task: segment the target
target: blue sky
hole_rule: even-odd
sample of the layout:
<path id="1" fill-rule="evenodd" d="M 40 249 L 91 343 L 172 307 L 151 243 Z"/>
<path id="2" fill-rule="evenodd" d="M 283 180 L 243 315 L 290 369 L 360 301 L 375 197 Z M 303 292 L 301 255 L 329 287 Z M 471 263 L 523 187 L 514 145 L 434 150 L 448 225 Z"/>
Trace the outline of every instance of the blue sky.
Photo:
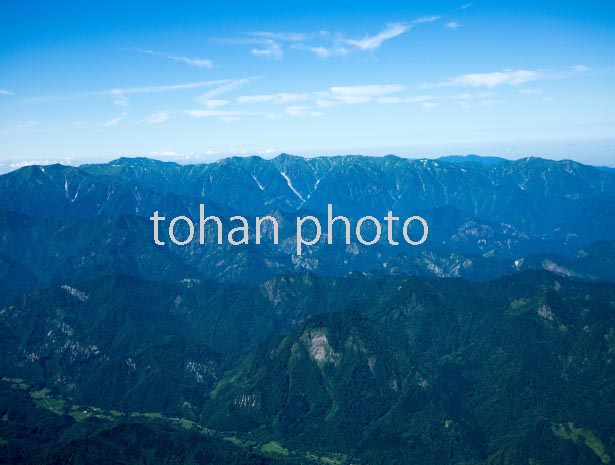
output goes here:
<path id="1" fill-rule="evenodd" d="M 615 165 L 615 6 L 610 2 L 477 1 L 473 2 L 245 2 L 114 2 L 21 2 L 4 5 L 0 21 L 0 162 L 9 167 L 28 162 L 107 160 L 121 156 L 150 156 L 181 161 L 210 160 L 233 154 L 272 156 L 281 152 L 309 155 L 360 153 L 372 155 L 391 153 L 412 157 L 467 153 L 519 157 L 529 155 L 573 159 L 596 164 Z"/>

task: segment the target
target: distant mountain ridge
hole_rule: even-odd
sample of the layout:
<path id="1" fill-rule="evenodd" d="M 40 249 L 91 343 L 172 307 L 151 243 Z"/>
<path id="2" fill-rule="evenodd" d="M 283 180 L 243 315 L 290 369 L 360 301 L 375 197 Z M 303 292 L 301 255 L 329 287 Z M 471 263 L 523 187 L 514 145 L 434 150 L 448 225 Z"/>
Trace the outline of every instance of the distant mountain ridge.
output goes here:
<path id="1" fill-rule="evenodd" d="M 64 277 L 102 269 L 146 278 L 175 276 L 245 282 L 260 282 L 278 274 L 308 270 L 322 274 L 338 276 L 354 271 L 379 273 L 466 277 L 470 279 L 487 279 L 528 268 L 542 268 L 590 279 L 613 279 L 607 265 L 596 268 L 592 259 L 578 265 L 578 253 L 595 242 L 615 240 L 615 173 L 569 161 L 556 162 L 532 157 L 514 161 L 473 156 L 410 160 L 392 156 L 379 157 L 351 156 L 304 158 L 283 154 L 271 160 L 254 157 L 234 157 L 207 164 L 185 165 L 142 158 L 121 158 L 108 163 L 75 167 L 57 165 L 25 167 L 0 177 L 0 252 L 7 264 L 0 271 L 5 277 L 14 268 L 26 283 L 17 283 L 22 290 Z M 325 225 L 327 203 L 334 204 L 334 213 L 356 218 L 365 215 L 384 216 L 389 209 L 400 215 L 421 214 L 431 226 L 428 240 L 422 247 L 376 245 L 371 247 L 320 242 L 307 249 L 303 257 L 294 256 L 295 216 L 308 214 L 318 216 Z M 270 213 L 280 221 L 280 245 L 272 246 L 270 236 L 261 246 L 220 246 L 216 244 L 158 247 L 153 244 L 150 216 L 155 210 L 170 218 L 179 215 L 198 216 L 198 205 L 204 204 L 207 213 L 223 217 L 225 232 L 231 227 L 228 218 L 235 213 L 252 218 Z M 606 248 L 605 263 L 613 263 L 612 248 Z M 544 259 L 524 257 L 549 256 Z"/>

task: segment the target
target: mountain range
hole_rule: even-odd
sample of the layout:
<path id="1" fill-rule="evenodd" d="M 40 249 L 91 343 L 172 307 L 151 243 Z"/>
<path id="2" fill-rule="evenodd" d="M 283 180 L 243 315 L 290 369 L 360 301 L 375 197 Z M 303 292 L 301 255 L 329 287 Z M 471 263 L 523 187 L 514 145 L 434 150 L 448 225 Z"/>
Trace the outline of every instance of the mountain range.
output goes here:
<path id="1" fill-rule="evenodd" d="M 78 166 L 27 166 L 0 177 L 0 462 L 31 463 L 440 464 L 601 464 L 615 460 L 615 171 L 568 161 L 450 156 L 435 160 L 353 156 L 309 158 L 281 155 L 269 161 L 258 157 L 231 158 L 208 164 L 184 165 L 141 158 Z M 329 202 L 337 213 L 349 217 L 421 214 L 429 224 L 429 240 L 419 247 L 317 242 L 295 256 L 295 216 L 314 215 L 325 225 Z M 208 214 L 221 216 L 225 232 L 231 227 L 230 216 L 274 216 L 280 224 L 280 244 L 274 246 L 270 229 L 260 245 L 199 244 L 158 246 L 153 242 L 151 216 L 155 210 L 168 217 L 184 215 L 197 219 L 201 203 Z"/>

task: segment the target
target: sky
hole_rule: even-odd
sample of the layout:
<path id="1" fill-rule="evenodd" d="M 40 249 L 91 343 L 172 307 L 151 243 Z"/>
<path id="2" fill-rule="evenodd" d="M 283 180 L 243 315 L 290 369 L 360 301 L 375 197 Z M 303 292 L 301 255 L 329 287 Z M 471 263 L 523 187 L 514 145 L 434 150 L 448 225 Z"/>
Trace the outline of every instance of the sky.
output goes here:
<path id="1" fill-rule="evenodd" d="M 209 161 L 232 155 L 258 155 L 269 158 L 283 152 L 307 156 L 358 153 L 368 155 L 394 154 L 411 157 L 474 153 L 512 158 L 535 156 L 558 159 L 569 158 L 592 164 L 615 166 L 615 2 L 530 1 L 268 2 L 151 2 L 38 2 L 26 1 L 4 3 L 0 17 L 0 164 L 11 168 L 30 163 L 106 161 L 122 156 L 146 156 L 183 162 Z"/>

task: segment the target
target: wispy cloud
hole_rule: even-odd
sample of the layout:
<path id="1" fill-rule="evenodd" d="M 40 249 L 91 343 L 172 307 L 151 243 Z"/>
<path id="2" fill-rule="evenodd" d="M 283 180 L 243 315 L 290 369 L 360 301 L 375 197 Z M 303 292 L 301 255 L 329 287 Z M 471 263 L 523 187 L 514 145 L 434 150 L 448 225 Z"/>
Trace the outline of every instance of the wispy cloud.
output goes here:
<path id="1" fill-rule="evenodd" d="M 421 17 L 412 21 L 413 25 L 417 24 L 421 24 L 430 23 L 440 20 L 440 16 L 433 15 L 431 16 L 427 16 Z"/>
<path id="2" fill-rule="evenodd" d="M 409 22 L 393 22 L 387 23 L 384 29 L 375 35 L 366 35 L 360 39 L 349 38 L 340 33 L 332 33 L 328 31 L 321 31 L 309 33 L 303 32 L 284 32 L 262 31 L 247 33 L 247 37 L 231 39 L 217 39 L 221 42 L 239 45 L 252 45 L 251 52 L 254 56 L 271 58 L 279 60 L 285 56 L 285 48 L 301 51 L 309 52 L 318 57 L 323 59 L 346 56 L 352 51 L 373 51 L 381 47 L 383 43 L 408 31 L 416 25 L 433 22 L 439 19 L 439 16 L 424 16 Z"/>
<path id="3" fill-rule="evenodd" d="M 91 91 L 69 94 L 58 94 L 28 98 L 24 100 L 27 103 L 44 103 L 69 100 L 90 96 L 105 96 L 112 97 L 115 103 L 121 102 L 126 103 L 126 96 L 136 94 L 152 94 L 195 89 L 220 85 L 230 82 L 230 80 L 215 80 L 211 81 L 203 81 L 166 85 L 146 86 L 136 87 L 114 88 L 105 90 Z M 126 105 L 119 104 L 121 107 Z"/>
<path id="4" fill-rule="evenodd" d="M 309 106 L 296 105 L 295 105 L 284 108 L 285 113 L 291 116 L 305 116 L 318 117 L 323 116 L 323 112 L 313 111 Z"/>
<path id="5" fill-rule="evenodd" d="M 169 119 L 169 113 L 167 112 L 162 111 L 160 112 L 156 112 L 141 120 L 137 121 L 137 124 L 151 124 L 151 125 L 163 123 Z"/>
<path id="6" fill-rule="evenodd" d="M 427 109 L 435 108 L 439 103 L 437 102 L 453 101 L 458 105 L 462 107 L 467 108 L 471 106 L 469 101 L 485 101 L 486 98 L 494 95 L 494 92 L 490 91 L 483 91 L 481 92 L 454 94 L 434 95 L 429 94 L 409 96 L 389 96 L 378 98 L 376 101 L 381 104 L 418 104 Z"/>
<path id="7" fill-rule="evenodd" d="M 14 94 L 14 93 L 9 91 L 5 89 L 0 89 L 0 95 L 11 96 L 15 95 Z"/>
<path id="8" fill-rule="evenodd" d="M 175 55 L 153 50 L 138 47 L 131 49 L 137 52 L 151 55 L 158 56 L 174 61 L 179 62 L 195 67 L 209 69 L 213 68 L 213 63 L 211 59 L 197 58 L 193 58 L 179 55 Z"/>
<path id="9" fill-rule="evenodd" d="M 215 80 L 213 81 L 202 81 L 187 83 L 167 85 L 120 88 L 112 89 L 106 91 L 94 92 L 103 95 L 122 95 L 139 94 L 160 93 L 181 90 L 193 89 L 217 85 L 223 84 L 229 82 L 229 80 Z"/>
<path id="10" fill-rule="evenodd" d="M 229 100 L 220 99 L 202 100 L 201 98 L 200 103 L 206 107 L 211 109 L 226 106 L 229 102 Z"/>
<path id="11" fill-rule="evenodd" d="M 0 134 L 12 134 L 20 132 L 23 130 L 36 126 L 36 122 L 31 120 L 20 122 L 19 122 L 15 124 L 12 126 L 7 127 L 0 131 Z"/>
<path id="12" fill-rule="evenodd" d="M 385 104 L 412 103 L 417 103 L 429 101 L 434 99 L 434 97 L 430 95 L 420 95 L 416 96 L 396 97 L 383 97 L 378 99 L 378 103 Z"/>
<path id="13" fill-rule="evenodd" d="M 290 93 L 280 92 L 282 93 L 271 94 L 251 95 L 241 96 L 236 98 L 236 102 L 243 104 L 268 103 L 283 104 L 307 100 L 310 96 L 308 93 Z"/>
<path id="14" fill-rule="evenodd" d="M 216 97 L 232 91 L 237 89 L 242 86 L 252 81 L 257 78 L 244 78 L 241 79 L 226 81 L 221 85 L 213 89 L 202 94 L 196 98 L 197 101 L 205 105 L 210 101 Z"/>
<path id="15" fill-rule="evenodd" d="M 421 88 L 454 87 L 481 87 L 492 88 L 503 85 L 507 85 L 516 86 L 532 82 L 544 80 L 569 78 L 579 73 L 585 72 L 589 69 L 582 65 L 574 65 L 568 70 L 561 71 L 545 70 L 527 70 L 523 69 L 502 71 L 485 73 L 477 73 L 465 74 L 442 81 L 433 83 L 422 84 Z"/>
<path id="16" fill-rule="evenodd" d="M 514 85 L 518 85 L 543 79 L 543 74 L 541 71 L 521 70 L 509 70 L 509 71 L 485 73 L 476 73 L 461 75 L 444 81 L 428 84 L 423 84 L 422 88 L 437 87 L 483 87 L 492 88 L 503 84 Z"/>
<path id="17" fill-rule="evenodd" d="M 526 88 L 524 89 L 519 89 L 516 91 L 520 94 L 527 95 L 532 95 L 541 94 L 542 92 L 542 90 L 536 89 L 532 89 Z"/>
<path id="18" fill-rule="evenodd" d="M 249 33 L 250 38 L 236 40 L 235 43 L 244 43 L 258 45 L 251 49 L 251 53 L 255 56 L 271 58 L 278 60 L 284 58 L 284 46 L 289 44 L 294 49 L 303 49 L 310 48 L 303 43 L 311 41 L 316 38 L 325 38 L 331 34 L 327 31 L 320 31 L 317 33 L 293 32 L 284 32 L 258 31 Z"/>
<path id="19" fill-rule="evenodd" d="M 100 124 L 100 127 L 108 127 L 113 126 L 117 124 L 124 119 L 127 115 L 127 113 L 124 113 L 114 118 Z"/>
<path id="20" fill-rule="evenodd" d="M 189 116 L 196 118 L 215 118 L 219 119 L 223 121 L 235 121 L 239 119 L 243 116 L 251 116 L 255 115 L 254 113 L 232 110 L 223 110 L 201 109 L 193 109 L 191 110 L 184 110 L 183 113 Z"/>
<path id="21" fill-rule="evenodd" d="M 315 55 L 320 58 L 330 58 L 336 56 L 345 56 L 349 54 L 349 50 L 345 47 L 339 45 L 335 45 L 331 47 L 318 46 L 312 47 L 305 47 L 303 48 L 311 52 Z"/>
<path id="22" fill-rule="evenodd" d="M 249 35 L 259 38 L 263 38 L 271 40 L 275 40 L 293 42 L 299 42 L 306 41 L 314 35 L 301 32 L 282 32 L 258 31 L 249 33 Z M 327 34 L 329 33 L 323 32 L 320 34 Z"/>
<path id="23" fill-rule="evenodd" d="M 473 2 L 469 2 L 461 5 L 460 8 L 461 10 L 465 10 L 473 6 L 474 4 Z"/>
<path id="24" fill-rule="evenodd" d="M 368 51 L 377 49 L 386 41 L 396 37 L 406 32 L 411 28 L 411 24 L 399 23 L 388 23 L 385 29 L 376 35 L 366 36 L 362 39 L 358 40 L 354 40 L 348 39 L 344 42 L 363 51 Z"/>
<path id="25" fill-rule="evenodd" d="M 331 100 L 350 104 L 363 103 L 368 102 L 376 98 L 396 93 L 404 90 L 404 86 L 397 84 L 391 84 L 383 85 L 374 84 L 370 85 L 340 86 L 331 87 L 329 91 L 316 93 L 317 96 L 326 101 Z"/>
<path id="26" fill-rule="evenodd" d="M 251 53 L 255 56 L 259 56 L 271 58 L 278 60 L 283 58 L 283 54 L 282 47 L 276 42 L 272 40 L 264 41 L 264 47 L 260 48 L 252 48 Z"/>
<path id="27" fill-rule="evenodd" d="M 455 21 L 447 22 L 445 26 L 450 29 L 456 29 L 460 27 L 460 25 L 459 23 Z"/>

